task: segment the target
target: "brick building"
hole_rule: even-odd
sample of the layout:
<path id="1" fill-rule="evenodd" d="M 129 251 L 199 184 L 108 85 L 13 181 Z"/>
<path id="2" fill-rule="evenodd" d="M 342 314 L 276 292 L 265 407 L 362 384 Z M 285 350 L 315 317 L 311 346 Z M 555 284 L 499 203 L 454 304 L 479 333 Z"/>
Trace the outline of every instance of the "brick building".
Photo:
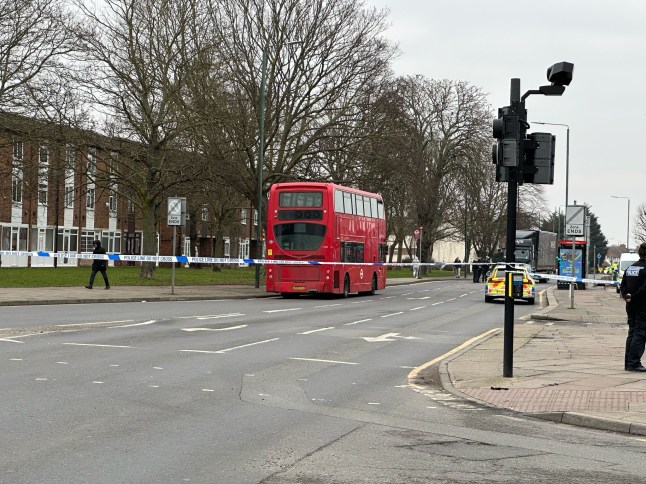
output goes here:
<path id="1" fill-rule="evenodd" d="M 110 139 L 92 132 L 75 130 L 43 123 L 19 116 L 0 114 L 0 250 L 38 251 L 84 253 L 92 251 L 92 240 L 99 239 L 109 253 L 141 254 L 143 237 L 141 218 L 136 206 L 119 191 L 118 183 L 111 170 L 119 156 L 118 152 L 110 149 Z M 222 237 L 221 243 L 216 245 L 212 229 L 212 217 L 205 204 L 187 224 L 178 230 L 177 255 L 228 257 L 248 257 L 255 246 L 257 218 L 249 203 L 239 208 L 239 218 L 224 232 L 236 235 Z M 172 255 L 172 227 L 166 227 L 165 203 L 157 227 L 157 248 L 160 255 Z M 55 259 L 50 257 L 5 256 L 0 261 L 3 267 L 53 266 Z M 57 266 L 75 266 L 86 262 L 71 258 L 57 258 Z M 201 204 L 193 198 L 192 203 Z"/>

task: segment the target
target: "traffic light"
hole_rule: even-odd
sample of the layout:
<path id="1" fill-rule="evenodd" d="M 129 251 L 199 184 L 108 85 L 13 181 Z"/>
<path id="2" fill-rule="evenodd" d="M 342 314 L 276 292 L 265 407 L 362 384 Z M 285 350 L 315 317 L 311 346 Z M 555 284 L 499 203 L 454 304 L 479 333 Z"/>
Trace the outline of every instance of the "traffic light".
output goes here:
<path id="1" fill-rule="evenodd" d="M 526 139 L 524 146 L 523 180 L 525 183 L 542 184 L 553 184 L 554 180 L 555 138 L 551 133 L 531 133 Z"/>
<path id="2" fill-rule="evenodd" d="M 513 113 L 511 107 L 505 107 L 498 110 L 499 118 L 493 120 L 492 126 L 493 128 L 493 137 L 499 141 L 493 145 L 492 152 L 492 160 L 494 164 L 504 167 L 515 167 L 519 166 L 519 116 Z"/>

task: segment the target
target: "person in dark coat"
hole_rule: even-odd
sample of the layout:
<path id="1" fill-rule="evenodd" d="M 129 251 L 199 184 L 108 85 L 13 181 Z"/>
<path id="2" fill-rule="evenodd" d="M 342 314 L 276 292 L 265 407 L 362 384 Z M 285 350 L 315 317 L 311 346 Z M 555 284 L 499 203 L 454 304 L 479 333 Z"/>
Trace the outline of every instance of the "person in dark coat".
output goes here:
<path id="1" fill-rule="evenodd" d="M 110 285 L 108 279 L 106 271 L 107 267 L 107 261 L 103 259 L 94 259 L 92 266 L 92 270 L 88 285 L 84 287 L 88 289 L 93 289 L 93 285 L 96 274 L 100 272 L 102 276 L 105 283 L 105 288 L 106 290 L 110 289 Z M 106 254 L 106 250 L 102 246 L 100 240 L 94 240 L 93 243 L 94 249 L 92 254 Z"/>
<path id="2" fill-rule="evenodd" d="M 472 265 L 473 279 L 473 283 L 477 283 L 480 281 L 481 271 L 482 265 L 481 267 L 481 262 L 479 259 L 475 259 Z"/>
<path id="3" fill-rule="evenodd" d="M 625 351 L 625 370 L 630 371 L 646 372 L 646 370 L 641 361 L 646 346 L 646 243 L 641 243 L 638 249 L 639 260 L 635 262 L 625 270 L 620 286 L 621 297 L 626 301 L 626 308 L 628 327 L 628 333 Z"/>

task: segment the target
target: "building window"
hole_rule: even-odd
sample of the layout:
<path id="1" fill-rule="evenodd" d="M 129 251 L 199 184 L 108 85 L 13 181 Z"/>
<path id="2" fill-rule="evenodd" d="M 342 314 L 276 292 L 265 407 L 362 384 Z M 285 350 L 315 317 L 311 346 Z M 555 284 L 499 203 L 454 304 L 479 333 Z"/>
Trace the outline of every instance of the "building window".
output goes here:
<path id="1" fill-rule="evenodd" d="M 13 147 L 13 157 L 15 162 L 22 162 L 23 156 L 23 143 L 21 142 L 14 142 Z"/>
<path id="2" fill-rule="evenodd" d="M 256 226 L 258 225 L 258 212 L 257 210 L 253 210 L 253 225 Z"/>
<path id="3" fill-rule="evenodd" d="M 88 152 L 87 175 L 89 179 L 93 180 L 94 176 L 96 172 L 96 153 L 95 151 L 92 147 Z"/>
<path id="4" fill-rule="evenodd" d="M 73 173 L 75 168 L 75 164 L 76 154 L 75 150 L 73 146 L 68 145 L 66 148 L 66 171 L 69 173 Z"/>
<path id="5" fill-rule="evenodd" d="M 231 244 L 229 238 L 224 238 L 224 257 L 229 257 L 231 256 L 230 251 Z"/>
<path id="6" fill-rule="evenodd" d="M 111 189 L 108 201 L 108 207 L 111 212 L 115 212 L 117 209 L 117 196 L 116 191 L 112 190 Z"/>
<path id="7" fill-rule="evenodd" d="M 22 171 L 15 167 L 12 171 L 12 201 L 15 203 L 22 203 Z"/>
<path id="8" fill-rule="evenodd" d="M 47 148 L 41 145 L 39 152 L 38 182 L 38 203 L 43 205 L 47 205 L 48 187 L 48 174 L 49 168 L 48 163 L 49 154 Z"/>
<path id="9" fill-rule="evenodd" d="M 249 253 L 250 243 L 249 239 L 241 239 L 239 242 L 239 258 L 242 259 L 248 259 L 249 257 Z"/>
<path id="10" fill-rule="evenodd" d="M 207 222 L 209 219 L 209 211 L 207 206 L 205 205 L 202 206 L 201 216 L 201 220 L 205 222 Z"/>
<path id="11" fill-rule="evenodd" d="M 247 223 L 247 209 L 243 208 L 242 210 L 241 208 L 241 223 L 242 225 L 246 225 Z"/>
<path id="12" fill-rule="evenodd" d="M 93 188 L 89 188 L 87 189 L 86 198 L 86 207 L 89 209 L 94 209 L 95 203 L 95 189 Z"/>
<path id="13" fill-rule="evenodd" d="M 94 240 L 101 239 L 101 233 L 98 231 L 94 231 L 82 230 L 80 251 L 85 253 L 89 252 L 89 253 L 93 252 L 93 246 L 92 244 Z"/>
<path id="14" fill-rule="evenodd" d="M 64 199 L 64 203 L 66 208 L 72 208 L 74 204 L 74 186 L 72 185 L 66 185 L 65 188 Z"/>
<path id="15" fill-rule="evenodd" d="M 121 233 L 118 231 L 104 231 L 101 238 L 102 245 L 106 250 L 107 252 L 114 253 L 120 253 L 121 249 Z"/>

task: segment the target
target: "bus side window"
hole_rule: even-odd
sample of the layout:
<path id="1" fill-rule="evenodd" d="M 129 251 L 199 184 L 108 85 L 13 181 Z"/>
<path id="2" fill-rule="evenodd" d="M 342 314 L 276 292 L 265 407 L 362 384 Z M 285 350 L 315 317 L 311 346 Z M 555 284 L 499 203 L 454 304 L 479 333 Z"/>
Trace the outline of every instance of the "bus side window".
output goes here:
<path id="1" fill-rule="evenodd" d="M 344 204 L 344 213 L 349 214 L 353 214 L 352 199 L 353 198 L 351 193 L 347 192 L 343 192 Z"/>
<path id="2" fill-rule="evenodd" d="M 343 192 L 340 190 L 335 190 L 334 194 L 335 206 L 335 212 L 338 213 L 344 213 L 344 199 Z"/>
<path id="3" fill-rule="evenodd" d="M 364 210 L 363 197 L 364 196 L 355 194 L 356 210 L 356 215 L 363 216 L 364 214 Z"/>
<path id="4" fill-rule="evenodd" d="M 364 201 L 364 215 L 368 217 L 371 217 L 371 208 L 370 197 L 365 196 L 363 197 Z"/>
<path id="5" fill-rule="evenodd" d="M 374 218 L 378 218 L 377 198 L 370 198 L 371 210 L 371 216 Z"/>

